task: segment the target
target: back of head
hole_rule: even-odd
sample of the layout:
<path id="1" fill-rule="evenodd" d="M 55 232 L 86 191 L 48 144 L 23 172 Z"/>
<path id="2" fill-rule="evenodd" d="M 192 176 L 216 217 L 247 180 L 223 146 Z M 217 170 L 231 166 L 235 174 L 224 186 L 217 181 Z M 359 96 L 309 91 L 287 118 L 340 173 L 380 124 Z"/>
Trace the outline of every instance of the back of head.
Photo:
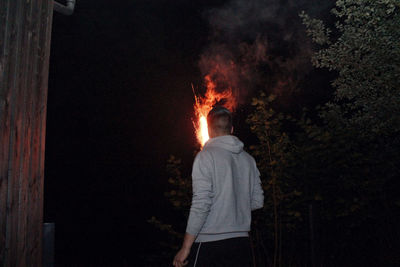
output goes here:
<path id="1" fill-rule="evenodd" d="M 232 127 L 232 115 L 230 111 L 224 107 L 220 106 L 216 106 L 209 112 L 207 118 L 207 122 L 209 130 L 210 133 L 210 137 L 214 137 L 212 135 L 216 136 L 221 135 L 227 135 L 231 133 Z"/>

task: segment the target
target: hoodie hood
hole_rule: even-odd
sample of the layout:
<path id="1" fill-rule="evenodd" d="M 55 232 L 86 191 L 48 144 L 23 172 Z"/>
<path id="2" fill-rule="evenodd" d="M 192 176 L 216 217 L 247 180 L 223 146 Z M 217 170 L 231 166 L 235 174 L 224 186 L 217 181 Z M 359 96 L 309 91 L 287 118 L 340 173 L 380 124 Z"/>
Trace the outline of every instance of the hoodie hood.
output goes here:
<path id="1" fill-rule="evenodd" d="M 243 147 L 244 145 L 237 137 L 230 135 L 225 135 L 223 136 L 219 136 L 208 140 L 205 145 L 204 148 L 209 147 L 219 147 L 229 151 L 233 153 L 239 153 L 243 151 Z"/>

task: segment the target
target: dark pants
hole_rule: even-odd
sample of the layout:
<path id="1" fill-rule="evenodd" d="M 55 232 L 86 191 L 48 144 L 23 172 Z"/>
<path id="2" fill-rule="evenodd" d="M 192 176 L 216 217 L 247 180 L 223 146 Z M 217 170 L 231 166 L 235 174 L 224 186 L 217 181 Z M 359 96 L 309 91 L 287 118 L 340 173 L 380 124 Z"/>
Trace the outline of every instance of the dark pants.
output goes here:
<path id="1" fill-rule="evenodd" d="M 190 254 L 188 258 L 189 263 L 188 266 L 193 267 L 225 267 L 223 266 L 232 267 L 252 267 L 252 255 L 250 241 L 248 237 L 237 237 L 239 238 L 234 238 L 210 242 L 196 243 L 193 244 Z"/>

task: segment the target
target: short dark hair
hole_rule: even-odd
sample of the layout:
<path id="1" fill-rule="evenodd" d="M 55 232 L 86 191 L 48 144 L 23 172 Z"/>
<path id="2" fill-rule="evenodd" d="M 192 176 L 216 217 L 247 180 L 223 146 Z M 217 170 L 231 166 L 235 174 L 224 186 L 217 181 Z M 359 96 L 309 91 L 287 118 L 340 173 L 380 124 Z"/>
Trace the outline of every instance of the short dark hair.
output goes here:
<path id="1" fill-rule="evenodd" d="M 209 127 L 216 132 L 229 134 L 231 132 L 232 126 L 232 115 L 230 111 L 226 108 L 222 106 L 216 106 L 208 113 L 207 117 L 207 121 L 208 127 Z"/>

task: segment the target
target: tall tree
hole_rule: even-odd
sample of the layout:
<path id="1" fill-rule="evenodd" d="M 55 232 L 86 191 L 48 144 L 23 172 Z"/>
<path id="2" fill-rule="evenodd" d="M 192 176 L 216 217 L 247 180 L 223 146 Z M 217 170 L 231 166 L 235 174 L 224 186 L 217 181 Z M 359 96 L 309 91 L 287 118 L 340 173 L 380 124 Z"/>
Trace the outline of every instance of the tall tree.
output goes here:
<path id="1" fill-rule="evenodd" d="M 368 137 L 379 135 L 392 136 L 400 132 L 400 86 L 398 82 L 400 78 L 400 2 L 396 0 L 338 0 L 332 13 L 338 18 L 335 32 L 325 27 L 324 23 L 320 20 L 312 19 L 305 13 L 300 14 L 308 29 L 308 33 L 316 43 L 325 46 L 313 56 L 313 64 L 317 67 L 330 69 L 338 72 L 338 77 L 333 81 L 333 85 L 336 89 L 335 98 L 329 105 L 331 112 L 334 112 L 341 117 L 344 124 L 353 126 L 362 129 L 361 134 Z M 331 35 L 338 35 L 332 39 Z"/>
<path id="2" fill-rule="evenodd" d="M 375 253 L 375 264 L 387 266 L 400 263 L 395 251 L 399 244 L 398 240 L 399 232 L 396 223 L 399 219 L 399 200 L 398 195 L 400 171 L 396 164 L 400 159 L 400 86 L 398 82 L 400 75 L 400 2 L 396 0 L 339 0 L 332 11 L 337 19 L 334 30 L 327 28 L 321 20 L 313 19 L 303 12 L 301 16 L 309 34 L 316 43 L 321 46 L 312 59 L 314 66 L 337 72 L 337 77 L 332 83 L 335 91 L 333 100 L 326 104 L 320 114 L 324 121 L 325 132 L 329 133 L 329 142 L 327 158 L 338 159 L 330 162 L 334 163 L 331 168 L 336 174 L 330 173 L 331 178 L 336 177 L 342 186 L 337 188 L 338 195 L 347 209 L 340 209 L 336 216 L 352 218 L 347 220 L 342 230 L 350 230 L 347 236 L 359 239 L 350 239 L 361 248 Z M 365 237 L 356 237 L 355 232 L 362 233 Z M 374 258 L 372 252 L 366 259 Z M 369 229 L 375 229 L 372 233 Z"/>

